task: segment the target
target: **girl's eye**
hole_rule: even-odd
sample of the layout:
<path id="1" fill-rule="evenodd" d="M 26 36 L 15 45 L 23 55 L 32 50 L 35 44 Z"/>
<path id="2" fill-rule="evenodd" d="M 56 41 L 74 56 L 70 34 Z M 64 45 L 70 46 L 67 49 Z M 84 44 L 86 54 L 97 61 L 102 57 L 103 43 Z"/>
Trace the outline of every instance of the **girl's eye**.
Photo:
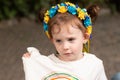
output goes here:
<path id="1" fill-rule="evenodd" d="M 58 40 L 55 41 L 58 42 L 58 43 L 62 41 L 58 39 Z"/>
<path id="2" fill-rule="evenodd" d="M 74 38 L 69 38 L 68 41 L 72 41 L 76 39 Z"/>

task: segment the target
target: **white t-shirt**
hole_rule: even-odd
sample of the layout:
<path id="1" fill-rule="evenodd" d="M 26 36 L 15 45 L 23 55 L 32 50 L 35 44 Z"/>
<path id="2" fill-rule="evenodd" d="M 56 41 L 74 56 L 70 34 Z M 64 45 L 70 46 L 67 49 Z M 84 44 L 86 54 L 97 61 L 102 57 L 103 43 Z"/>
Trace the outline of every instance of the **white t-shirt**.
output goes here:
<path id="1" fill-rule="evenodd" d="M 58 58 L 53 54 L 52 54 L 48 56 L 41 55 L 37 49 L 32 47 L 30 47 L 29 49 L 28 47 L 28 52 L 32 55 L 28 58 L 22 57 L 24 69 L 25 75 L 25 80 L 107 80 L 104 69 L 102 61 L 99 59 L 94 55 L 89 53 L 88 55 L 88 53 L 84 53 L 84 57 L 82 59 L 75 61 L 66 62 L 61 60 Z"/>

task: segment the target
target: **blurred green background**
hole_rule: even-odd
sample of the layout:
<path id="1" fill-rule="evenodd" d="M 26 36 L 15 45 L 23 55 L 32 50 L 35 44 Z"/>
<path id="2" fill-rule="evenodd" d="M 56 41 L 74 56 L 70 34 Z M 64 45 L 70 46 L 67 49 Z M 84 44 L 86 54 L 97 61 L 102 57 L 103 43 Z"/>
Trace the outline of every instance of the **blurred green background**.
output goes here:
<path id="1" fill-rule="evenodd" d="M 104 7 L 108 7 L 110 8 L 112 13 L 114 13 L 116 11 L 120 12 L 118 11 L 120 11 L 120 7 L 119 2 L 120 4 L 119 0 L 0 0 L 0 20 L 15 18 L 25 17 L 34 18 L 36 17 L 36 14 L 38 14 L 38 11 L 44 8 L 49 8 L 49 6 L 54 5 L 54 4 L 66 1 L 68 1 L 79 4 L 81 7 L 86 7 L 88 5 L 92 4 L 96 4 L 100 5 Z"/>

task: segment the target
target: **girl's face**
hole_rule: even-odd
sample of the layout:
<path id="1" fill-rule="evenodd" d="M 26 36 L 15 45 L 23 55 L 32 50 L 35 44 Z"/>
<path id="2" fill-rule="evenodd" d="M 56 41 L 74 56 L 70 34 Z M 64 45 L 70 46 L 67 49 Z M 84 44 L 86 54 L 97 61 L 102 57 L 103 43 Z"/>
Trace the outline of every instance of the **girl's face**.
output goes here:
<path id="1" fill-rule="evenodd" d="M 52 41 L 55 47 L 58 52 L 59 53 L 58 58 L 64 61 L 72 61 L 77 60 L 83 57 L 82 51 L 83 47 L 83 43 L 87 40 L 84 38 L 84 36 L 81 30 L 78 28 L 71 25 L 66 26 L 61 28 L 60 26 L 58 29 L 58 26 L 54 26 L 54 31 L 52 33 Z"/>

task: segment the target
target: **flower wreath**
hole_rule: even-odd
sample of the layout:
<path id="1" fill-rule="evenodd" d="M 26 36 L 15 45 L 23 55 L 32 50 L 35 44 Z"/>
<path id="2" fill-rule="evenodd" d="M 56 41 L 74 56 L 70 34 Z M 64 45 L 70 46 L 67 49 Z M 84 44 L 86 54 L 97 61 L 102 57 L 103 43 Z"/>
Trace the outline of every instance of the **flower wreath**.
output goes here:
<path id="1" fill-rule="evenodd" d="M 86 9 L 84 9 L 86 8 L 82 9 L 77 5 L 73 5 L 75 4 L 68 2 L 64 2 L 66 3 L 57 4 L 56 6 L 52 6 L 49 10 L 47 10 L 44 16 L 44 19 L 43 24 L 44 30 L 47 36 L 50 37 L 48 31 L 48 23 L 51 18 L 55 16 L 58 12 L 61 13 L 69 12 L 70 13 L 73 15 L 77 15 L 79 19 L 83 22 L 84 27 L 85 27 L 88 34 L 90 35 L 92 31 L 92 24 L 90 16 L 88 14 Z"/>

